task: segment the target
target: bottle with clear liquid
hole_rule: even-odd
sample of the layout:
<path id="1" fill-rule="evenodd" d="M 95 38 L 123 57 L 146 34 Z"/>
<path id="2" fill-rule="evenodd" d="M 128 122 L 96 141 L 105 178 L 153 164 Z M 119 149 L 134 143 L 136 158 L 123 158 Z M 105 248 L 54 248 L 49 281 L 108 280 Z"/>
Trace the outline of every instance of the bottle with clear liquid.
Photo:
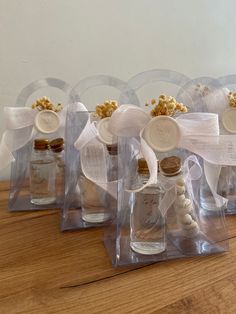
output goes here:
<path id="1" fill-rule="evenodd" d="M 130 246 L 132 250 L 138 253 L 147 255 L 158 254 L 166 250 L 165 218 L 159 209 L 159 205 L 164 195 L 164 191 L 158 183 L 145 187 L 142 191 L 134 193 L 133 203 L 131 207 L 130 226 Z M 145 184 L 149 177 L 149 173 L 146 161 L 142 158 L 138 160 L 138 172 L 137 181 L 133 187 L 134 188 Z"/>
<path id="2" fill-rule="evenodd" d="M 221 210 L 225 209 L 225 205 L 221 206 L 217 206 L 215 199 L 212 193 L 206 178 L 205 171 L 207 171 L 208 170 L 204 168 L 208 165 L 207 164 L 204 160 L 203 165 L 203 174 L 201 179 L 200 190 L 200 204 L 201 208 L 206 215 L 210 215 L 221 211 Z M 223 196 L 222 193 L 222 191 L 219 191 L 219 187 L 220 189 L 222 188 L 218 186 L 217 189 L 217 193 L 218 193 Z M 219 183 L 221 180 L 220 178 Z"/>
<path id="3" fill-rule="evenodd" d="M 218 187 L 218 191 L 217 189 L 218 194 L 222 196 L 228 200 L 227 205 L 226 209 L 225 207 L 225 212 L 228 214 L 235 214 L 236 212 L 236 167 L 234 166 L 222 166 L 219 178 Z"/>
<path id="4" fill-rule="evenodd" d="M 85 222 L 94 223 L 103 223 L 109 221 L 117 207 L 117 200 L 109 193 L 104 189 L 95 183 L 90 180 L 82 174 L 79 179 L 79 185 L 81 194 L 81 198 L 82 218 Z M 107 178 L 109 183 L 113 181 L 115 188 L 117 188 L 117 182 L 116 184 L 118 170 L 117 145 L 107 145 Z"/>
<path id="5" fill-rule="evenodd" d="M 55 179 L 56 179 L 56 165 L 55 160 L 51 152 L 48 148 L 49 148 L 49 141 L 46 139 L 35 139 L 34 144 L 34 149 L 31 157 L 30 166 L 30 193 L 31 203 L 38 205 L 42 205 L 51 204 L 56 202 Z"/>
<path id="6" fill-rule="evenodd" d="M 117 145 L 107 145 L 107 149 L 108 153 L 107 160 L 108 167 L 107 168 L 107 178 L 110 185 L 112 184 L 113 185 L 113 189 L 116 189 L 117 190 L 118 170 L 118 160 L 117 149 Z M 117 208 L 117 198 L 114 198 L 111 194 L 107 193 L 108 207 L 109 205 L 111 217 L 114 214 Z"/>
<path id="7" fill-rule="evenodd" d="M 50 142 L 50 146 L 56 165 L 56 177 L 55 182 L 56 196 L 57 202 L 60 206 L 62 204 L 64 199 L 65 173 L 65 166 L 64 145 L 64 139 L 62 138 L 57 138 L 51 141 Z"/>

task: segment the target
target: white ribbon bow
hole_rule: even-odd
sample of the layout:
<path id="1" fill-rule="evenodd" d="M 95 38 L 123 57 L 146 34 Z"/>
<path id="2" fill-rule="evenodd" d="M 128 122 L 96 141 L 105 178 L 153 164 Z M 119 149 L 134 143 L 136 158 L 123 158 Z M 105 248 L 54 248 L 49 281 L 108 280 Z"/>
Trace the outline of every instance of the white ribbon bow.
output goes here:
<path id="1" fill-rule="evenodd" d="M 6 123 L 6 130 L 3 134 L 0 145 L 0 170 L 3 169 L 9 165 L 9 163 L 15 160 L 12 153 L 25 145 L 39 135 L 40 133 L 35 126 L 35 119 L 38 114 L 42 112 L 35 109 L 30 108 L 26 107 L 5 107 L 4 111 Z M 61 111 L 57 113 L 60 120 L 60 124 L 58 130 L 50 135 L 56 134 L 60 136 L 64 137 L 65 125 L 66 120 L 67 106 L 65 106 Z M 73 104 L 76 108 L 77 111 L 85 111 L 86 109 L 82 103 Z"/>

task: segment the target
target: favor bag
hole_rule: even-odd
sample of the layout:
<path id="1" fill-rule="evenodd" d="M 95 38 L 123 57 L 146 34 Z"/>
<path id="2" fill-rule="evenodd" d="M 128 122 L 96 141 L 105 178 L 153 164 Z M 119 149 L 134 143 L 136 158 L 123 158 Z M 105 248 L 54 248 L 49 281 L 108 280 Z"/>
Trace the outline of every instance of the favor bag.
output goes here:
<path id="1" fill-rule="evenodd" d="M 110 97 L 116 92 L 120 93 L 126 87 L 126 83 L 116 78 L 102 75 L 98 76 L 90 77 L 79 82 L 74 88 L 75 93 L 71 97 L 71 103 L 68 108 L 66 128 L 66 140 L 67 144 L 65 152 L 66 154 L 66 178 L 65 187 L 66 191 L 61 220 L 61 230 L 78 229 L 106 225 L 112 220 L 117 208 L 117 202 L 118 154 L 117 138 L 112 135 L 107 128 L 107 123 L 113 112 L 118 108 L 118 102 Z M 100 99 L 100 105 L 95 106 L 93 101 L 89 100 L 85 101 L 85 92 L 95 87 L 99 87 L 97 99 Z M 110 87 L 109 96 L 105 95 L 105 101 L 99 92 L 105 86 L 106 88 Z M 132 101 L 136 101 L 135 95 L 131 90 L 130 95 Z M 78 95 L 84 102 L 84 104 L 80 103 L 74 95 Z M 94 103 L 99 104 L 98 100 Z"/>
<path id="2" fill-rule="evenodd" d="M 213 157 L 213 162 L 209 162 L 207 159 L 201 160 L 204 171 L 202 179 L 200 194 L 200 200 L 201 206 L 206 215 L 213 215 L 220 210 L 225 210 L 225 213 L 230 214 L 234 214 L 236 211 L 235 165 L 235 144 L 236 138 L 232 129 L 234 124 L 233 119 L 236 112 L 233 106 L 234 102 L 233 97 L 233 93 L 227 88 L 233 88 L 235 81 L 236 83 L 235 76 L 230 75 L 230 76 L 219 78 L 218 80 L 207 77 L 200 77 L 188 82 L 180 93 L 179 98 L 183 100 L 190 95 L 194 99 L 194 103 L 192 107 L 192 111 L 203 111 L 218 114 L 219 120 L 219 128 L 218 133 L 220 136 L 217 141 L 222 144 L 215 151 L 215 155 L 221 156 L 219 163 L 216 163 Z M 228 155 L 227 160 L 223 156 L 226 151 Z M 228 161 L 231 166 L 226 165 Z"/>
<path id="3" fill-rule="evenodd" d="M 188 113 L 185 106 L 167 92 L 169 83 L 175 84 L 179 87 L 187 82 L 179 73 L 167 71 L 156 71 L 156 77 L 153 71 L 140 74 L 128 82 L 129 87 L 135 91 L 147 82 L 160 81 L 162 82 L 162 93 L 158 100 L 152 99 L 151 115 L 145 110 L 128 104 L 120 106 L 111 117 L 109 127 L 114 136 L 118 136 L 119 141 L 118 154 L 119 175 L 118 182 L 118 209 L 111 224 L 105 231 L 104 241 L 108 253 L 114 266 L 148 263 L 175 258 L 224 252 L 228 249 L 228 243 L 223 212 L 219 210 L 218 215 L 210 216 L 203 215 L 199 204 L 199 194 L 202 169 L 196 154 L 206 156 L 206 151 L 201 149 L 206 135 L 212 141 L 218 126 L 218 116 L 205 113 L 198 114 Z M 164 90 L 163 85 L 165 81 L 169 82 Z M 143 83 L 137 85 L 136 80 Z"/>
<path id="4" fill-rule="evenodd" d="M 35 81 L 25 87 L 17 98 L 15 107 L 5 107 L 6 130 L 3 135 L 0 147 L 1 168 L 3 168 L 11 162 L 11 171 L 9 201 L 9 211 L 41 210 L 60 207 L 64 198 L 64 134 L 65 128 L 66 106 L 71 88 L 67 83 L 59 79 L 53 78 L 47 78 Z M 57 91 L 56 97 L 60 99 L 57 104 L 47 97 L 54 91 L 55 96 L 55 88 Z M 64 93 L 64 102 L 60 101 Z"/>

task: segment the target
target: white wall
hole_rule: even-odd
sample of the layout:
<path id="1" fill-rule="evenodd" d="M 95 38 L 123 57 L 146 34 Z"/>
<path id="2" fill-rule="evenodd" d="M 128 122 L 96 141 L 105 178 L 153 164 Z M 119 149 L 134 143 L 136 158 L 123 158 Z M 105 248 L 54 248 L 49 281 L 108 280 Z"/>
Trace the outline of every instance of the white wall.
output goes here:
<path id="1" fill-rule="evenodd" d="M 236 73 L 236 44 L 235 37 L 236 21 L 235 17 L 236 5 L 235 0 L 0 0 L 0 132 L 1 136 L 4 127 L 3 116 L 3 105 L 14 105 L 16 97 L 22 88 L 33 80 L 48 76 L 61 78 L 72 84 L 89 75 L 102 74 L 109 74 L 125 80 L 137 73 L 151 68 L 167 68 L 182 72 L 191 77 L 206 75 L 216 76 Z M 0 178 L 7 177 L 9 172 L 5 171 Z"/>

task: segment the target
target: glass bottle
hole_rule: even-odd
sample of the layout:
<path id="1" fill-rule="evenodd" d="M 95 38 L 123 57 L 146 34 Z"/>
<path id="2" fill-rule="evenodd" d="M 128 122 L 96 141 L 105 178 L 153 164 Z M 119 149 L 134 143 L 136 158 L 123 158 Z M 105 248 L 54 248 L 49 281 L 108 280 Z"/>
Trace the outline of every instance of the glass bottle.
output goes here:
<path id="1" fill-rule="evenodd" d="M 218 186 L 218 194 L 222 196 L 228 200 L 226 205 L 225 212 L 228 214 L 235 214 L 236 212 L 236 167 L 234 166 L 222 166 L 219 179 Z"/>
<path id="2" fill-rule="evenodd" d="M 55 160 L 52 154 L 49 149 L 49 141 L 46 139 L 35 139 L 34 144 L 34 149 L 31 157 L 30 166 L 30 193 L 31 203 L 38 205 L 42 205 L 51 204 L 56 201 L 55 182 L 56 174 L 56 167 Z"/>
<path id="3" fill-rule="evenodd" d="M 164 194 L 164 191 L 158 183 L 145 187 L 142 191 L 134 193 L 133 202 L 131 207 L 130 226 L 130 246 L 132 250 L 138 253 L 147 255 L 158 254 L 166 250 L 165 218 L 158 208 Z M 138 172 L 137 181 L 133 187 L 134 188 L 145 184 L 149 177 L 149 171 L 145 159 L 142 158 L 138 160 Z"/>
<path id="4" fill-rule="evenodd" d="M 108 153 L 107 160 L 108 167 L 107 168 L 107 179 L 111 188 L 115 189 L 117 191 L 118 170 L 118 159 L 117 150 L 118 148 L 116 144 L 112 145 L 107 145 L 107 149 Z M 111 194 L 107 193 L 108 206 L 109 206 L 111 217 L 112 217 L 115 212 L 117 208 L 117 198 L 114 198 Z"/>
<path id="5" fill-rule="evenodd" d="M 200 190 L 200 204 L 202 211 L 205 215 L 209 215 L 213 214 L 218 213 L 226 207 L 225 205 L 221 206 L 217 206 L 215 199 L 208 184 L 205 173 L 205 162 L 203 162 L 202 165 L 203 171 L 204 169 L 203 174 L 201 179 Z M 222 194 L 227 194 L 227 187 L 225 191 L 226 192 L 222 191 L 222 187 L 219 186 L 219 184 L 222 179 L 220 179 L 218 184 L 217 191 L 220 195 L 224 196 Z M 224 166 L 223 168 L 223 173 L 225 169 L 226 170 L 227 170 Z M 225 180 L 226 179 L 228 177 L 223 175 Z M 223 183 L 222 181 L 221 184 Z"/>
<path id="6" fill-rule="evenodd" d="M 112 217 L 117 207 L 117 200 L 109 193 L 104 189 L 98 185 L 87 178 L 82 174 L 79 179 L 79 185 L 81 193 L 81 197 L 82 219 L 85 221 L 91 223 L 102 223 L 110 220 Z M 111 188 L 117 189 L 118 165 L 117 149 L 117 145 L 107 145 L 107 180 Z"/>
<path id="7" fill-rule="evenodd" d="M 64 199 L 65 171 L 65 165 L 64 146 L 64 139 L 62 138 L 57 138 L 50 141 L 50 147 L 54 157 L 56 164 L 56 177 L 55 181 L 56 195 L 57 202 L 60 206 L 62 204 Z"/>

